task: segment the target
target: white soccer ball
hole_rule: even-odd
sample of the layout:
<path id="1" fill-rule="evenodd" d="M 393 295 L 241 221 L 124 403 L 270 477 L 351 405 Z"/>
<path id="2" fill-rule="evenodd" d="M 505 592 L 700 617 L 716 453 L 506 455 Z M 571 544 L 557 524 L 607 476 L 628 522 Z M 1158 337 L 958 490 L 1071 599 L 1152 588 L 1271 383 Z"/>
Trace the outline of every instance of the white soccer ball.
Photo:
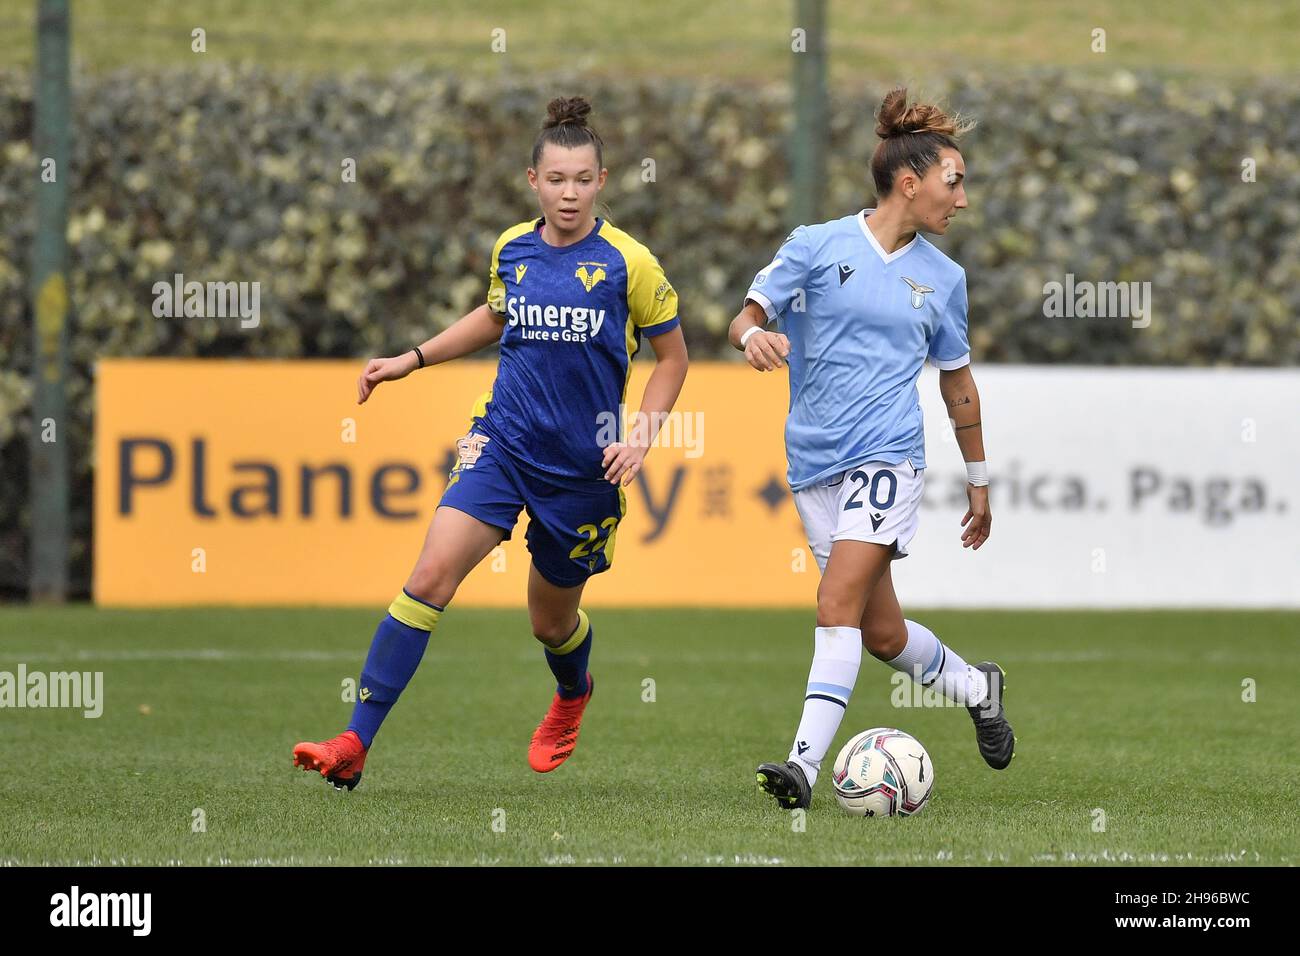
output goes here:
<path id="1" fill-rule="evenodd" d="M 916 738 L 896 728 L 879 727 L 859 733 L 846 743 L 835 760 L 832 778 L 837 801 L 850 814 L 869 817 L 918 814 L 926 804 L 932 792 L 934 769 L 928 753 Z"/>

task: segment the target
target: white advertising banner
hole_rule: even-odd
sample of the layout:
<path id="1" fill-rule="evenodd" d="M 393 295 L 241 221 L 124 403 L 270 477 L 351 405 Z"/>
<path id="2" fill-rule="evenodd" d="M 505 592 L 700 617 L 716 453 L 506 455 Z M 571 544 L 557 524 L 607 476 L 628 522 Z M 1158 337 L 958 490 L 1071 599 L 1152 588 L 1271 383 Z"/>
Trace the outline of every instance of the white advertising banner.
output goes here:
<path id="1" fill-rule="evenodd" d="M 938 372 L 927 367 L 918 383 L 926 419 L 928 472 L 920 529 L 907 558 L 894 563 L 894 581 L 904 606 L 1033 607 L 1300 607 L 1300 369 L 1121 369 L 975 365 L 991 486 L 992 535 L 977 554 L 960 546 L 960 520 L 965 511 L 964 468 L 938 392 Z"/>

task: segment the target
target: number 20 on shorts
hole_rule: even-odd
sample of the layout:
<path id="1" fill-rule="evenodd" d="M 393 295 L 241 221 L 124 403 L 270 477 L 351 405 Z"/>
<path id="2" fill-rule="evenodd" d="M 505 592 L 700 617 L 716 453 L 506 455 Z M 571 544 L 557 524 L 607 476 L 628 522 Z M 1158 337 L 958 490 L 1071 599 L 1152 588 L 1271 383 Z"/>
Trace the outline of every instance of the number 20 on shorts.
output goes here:
<path id="1" fill-rule="evenodd" d="M 849 497 L 844 506 L 845 511 L 863 507 L 863 502 L 858 499 L 862 491 L 870 484 L 868 500 L 872 507 L 882 511 L 888 509 L 895 501 L 897 489 L 897 479 L 893 472 L 887 469 L 878 470 L 873 477 L 859 468 L 849 475 L 849 480 L 858 482 L 858 486 Z M 888 485 L 887 494 L 882 494 L 882 486 Z"/>

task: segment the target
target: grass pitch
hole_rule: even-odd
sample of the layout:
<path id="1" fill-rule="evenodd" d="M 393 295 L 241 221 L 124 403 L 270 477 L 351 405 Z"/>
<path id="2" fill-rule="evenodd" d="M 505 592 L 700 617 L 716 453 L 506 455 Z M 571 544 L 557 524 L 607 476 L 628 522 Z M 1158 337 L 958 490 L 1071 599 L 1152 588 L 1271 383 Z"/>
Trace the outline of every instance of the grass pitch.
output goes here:
<path id="1" fill-rule="evenodd" d="M 594 610 L 593 672 L 599 682 L 574 757 L 551 775 L 534 775 L 525 762 L 529 739 L 554 686 L 523 611 L 449 610 L 411 686 L 376 739 L 361 785 L 349 795 L 289 765 L 294 742 L 329 737 L 345 728 L 352 706 L 341 699 L 343 680 L 357 675 L 381 610 L 126 610 L 0 608 L 0 671 L 103 671 L 104 711 L 97 720 L 67 709 L 1 709 L 0 863 L 39 864 L 944 864 L 1296 864 L 1300 859 L 1300 823 L 1293 811 L 1300 780 L 1300 615 L 1289 613 L 914 612 L 970 661 L 994 658 L 1008 671 L 1007 709 L 1020 741 L 1010 770 L 991 772 L 977 755 L 971 721 L 962 708 L 894 708 L 890 669 L 868 657 L 831 756 L 855 732 L 875 725 L 898 725 L 923 740 L 936 764 L 936 793 L 921 816 L 867 821 L 842 814 L 825 779 L 818 783 L 803 833 L 755 786 L 753 769 L 762 760 L 783 759 L 797 723 L 811 651 L 812 612 Z M 1245 679 L 1254 680 L 1255 702 L 1242 700 Z"/>

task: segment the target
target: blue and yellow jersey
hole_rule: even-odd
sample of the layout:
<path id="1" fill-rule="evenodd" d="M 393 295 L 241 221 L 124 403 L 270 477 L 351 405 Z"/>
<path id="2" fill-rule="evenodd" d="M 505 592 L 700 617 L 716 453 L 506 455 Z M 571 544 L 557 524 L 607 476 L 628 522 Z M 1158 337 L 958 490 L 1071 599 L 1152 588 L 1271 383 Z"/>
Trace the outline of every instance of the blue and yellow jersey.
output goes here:
<path id="1" fill-rule="evenodd" d="M 655 336 L 679 327 L 677 296 L 655 257 L 638 241 L 601 219 L 584 239 L 568 247 L 553 247 L 541 239 L 541 218 L 515 225 L 501 234 L 492 252 L 487 305 L 504 320 L 497 375 L 481 417 L 482 430 L 524 464 L 554 475 L 587 480 L 602 480 L 602 443 L 619 434 L 632 358 L 639 349 L 642 335 Z"/>

